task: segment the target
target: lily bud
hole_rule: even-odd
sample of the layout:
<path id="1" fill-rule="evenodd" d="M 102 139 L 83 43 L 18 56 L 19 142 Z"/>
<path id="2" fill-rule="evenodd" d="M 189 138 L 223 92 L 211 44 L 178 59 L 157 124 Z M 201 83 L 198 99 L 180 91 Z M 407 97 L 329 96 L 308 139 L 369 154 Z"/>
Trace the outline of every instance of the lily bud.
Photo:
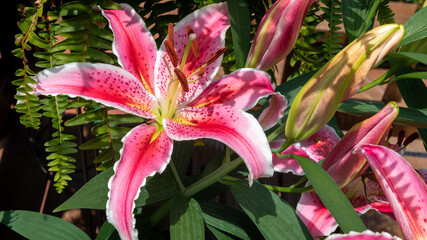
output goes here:
<path id="1" fill-rule="evenodd" d="M 365 144 L 378 144 L 387 132 L 394 119 L 398 116 L 399 108 L 395 102 L 390 102 L 379 112 L 373 116 L 357 124 L 351 128 L 332 150 L 325 159 L 322 166 L 330 175 L 340 187 L 342 187 L 348 184 L 356 178 L 362 175 L 365 171 L 368 165 L 363 155 L 360 153 L 353 154 L 354 150 Z"/>
<path id="2" fill-rule="evenodd" d="M 250 50 L 246 64 L 246 67 L 254 68 L 264 70 L 268 70 L 289 54 L 293 47 L 296 41 L 302 24 L 308 10 L 315 0 L 278 0 L 267 12 L 261 21 L 257 30 L 255 38 Z"/>
<path id="3" fill-rule="evenodd" d="M 296 97 L 291 107 L 285 131 L 286 138 L 298 141 L 304 140 L 316 132 L 332 118 L 336 111 L 340 102 L 356 94 L 363 85 L 369 70 L 375 65 L 391 50 L 400 42 L 404 34 L 404 29 L 403 25 L 393 24 L 388 24 L 373 29 L 351 43 L 326 64 L 305 84 Z"/>

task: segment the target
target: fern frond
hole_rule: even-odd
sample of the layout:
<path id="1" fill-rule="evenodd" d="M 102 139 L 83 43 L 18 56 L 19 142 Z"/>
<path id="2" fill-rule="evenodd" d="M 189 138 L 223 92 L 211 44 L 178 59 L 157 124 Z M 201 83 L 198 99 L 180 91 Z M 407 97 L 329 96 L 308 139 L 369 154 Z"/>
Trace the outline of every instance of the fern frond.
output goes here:
<path id="1" fill-rule="evenodd" d="M 306 72 L 311 71 L 320 67 L 323 63 L 325 58 L 325 54 L 322 49 L 317 46 L 319 41 L 325 34 L 320 32 L 316 32 L 316 28 L 321 21 L 322 21 L 322 17 L 315 14 L 319 11 L 320 6 L 318 3 L 314 3 L 308 11 L 301 28 L 299 36 L 295 44 L 290 61 L 290 65 L 293 67 L 298 63 L 303 63 L 300 65 L 304 66 L 297 69 L 290 77 L 295 77 L 300 75 Z"/>
<path id="2" fill-rule="evenodd" d="M 20 121 L 24 126 L 39 129 L 40 123 L 40 115 L 39 111 L 41 108 L 39 98 L 31 93 L 34 89 L 29 84 L 35 84 L 35 81 L 30 77 L 36 74 L 28 66 L 27 56 L 26 51 L 31 50 L 30 43 L 36 46 L 45 46 L 49 44 L 44 40 L 38 37 L 35 32 L 37 24 L 43 12 L 43 8 L 45 1 L 40 1 L 38 5 L 34 7 L 25 7 L 23 12 L 25 13 L 22 20 L 17 24 L 22 33 L 16 35 L 16 44 L 19 48 L 13 50 L 13 54 L 17 57 L 22 59 L 23 68 L 17 71 L 15 74 L 19 79 L 13 81 L 12 83 L 17 86 L 17 93 L 14 97 L 19 101 L 15 106 L 16 111 L 23 114 L 20 118 Z"/>
<path id="3" fill-rule="evenodd" d="M 395 13 L 390 9 L 389 4 L 389 0 L 382 0 L 379 5 L 377 18 L 379 22 L 381 25 L 386 24 L 395 23 L 395 18 L 394 20 Z"/>
<path id="4" fill-rule="evenodd" d="M 324 19 L 328 22 L 328 26 L 330 31 L 325 40 L 323 46 L 328 55 L 326 57 L 328 61 L 343 48 L 342 42 L 343 34 L 337 32 L 342 28 L 338 26 L 343 23 L 342 18 L 341 2 L 337 0 L 322 0 L 322 3 L 326 6 L 320 8 L 324 13 Z"/>
<path id="5" fill-rule="evenodd" d="M 68 104 L 68 97 L 63 95 L 60 95 L 41 100 L 44 112 L 43 115 L 52 119 L 52 127 L 57 130 L 52 135 L 52 140 L 45 143 L 45 151 L 51 153 L 47 158 L 48 162 L 49 171 L 56 172 L 54 179 L 57 192 L 61 193 L 68 184 L 67 181 L 71 180 L 70 174 L 74 172 L 75 166 L 73 163 L 77 160 L 67 155 L 77 152 L 77 144 L 70 141 L 76 138 L 72 135 L 64 134 L 64 128 L 62 125 L 63 120 L 62 115 Z"/>

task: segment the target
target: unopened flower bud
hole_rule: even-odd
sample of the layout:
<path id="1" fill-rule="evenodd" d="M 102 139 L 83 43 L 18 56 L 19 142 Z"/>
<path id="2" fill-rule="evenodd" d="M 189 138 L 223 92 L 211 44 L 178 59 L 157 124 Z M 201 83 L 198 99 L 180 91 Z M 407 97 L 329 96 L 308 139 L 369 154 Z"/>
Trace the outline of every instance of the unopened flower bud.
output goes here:
<path id="1" fill-rule="evenodd" d="M 404 34 L 404 29 L 403 25 L 393 24 L 388 24 L 373 29 L 351 43 L 326 64 L 305 84 L 296 97 L 291 107 L 285 130 L 286 138 L 298 141 L 304 140 L 316 132 L 332 118 L 336 111 L 340 102 L 356 94 L 365 82 L 369 70 L 375 65 L 391 50 L 400 42 Z"/>
<path id="2" fill-rule="evenodd" d="M 281 60 L 287 56 L 292 49 L 296 41 L 302 24 L 308 10 L 314 1 L 312 0 L 277 0 L 264 16 L 260 23 L 246 63 L 246 67 L 256 68 L 263 70 L 267 70 L 274 66 Z"/>

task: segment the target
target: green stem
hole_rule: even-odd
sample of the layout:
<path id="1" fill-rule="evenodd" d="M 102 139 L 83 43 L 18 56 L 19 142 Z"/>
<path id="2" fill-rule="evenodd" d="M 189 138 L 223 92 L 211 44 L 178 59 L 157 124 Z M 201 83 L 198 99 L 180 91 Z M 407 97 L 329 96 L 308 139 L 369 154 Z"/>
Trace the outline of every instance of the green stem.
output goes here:
<path id="1" fill-rule="evenodd" d="M 292 193 L 300 193 L 307 192 L 313 190 L 313 187 L 311 186 L 301 188 L 297 188 L 285 187 L 275 186 L 263 184 L 265 187 L 273 191 L 279 192 Z"/>
<path id="2" fill-rule="evenodd" d="M 171 160 L 169 165 L 170 165 L 172 172 L 177 183 L 181 192 L 184 192 L 185 188 L 185 187 L 182 182 L 177 171 L 174 163 L 173 160 Z"/>
<path id="3" fill-rule="evenodd" d="M 289 138 L 287 139 L 286 139 L 284 143 L 279 148 L 271 149 L 272 153 L 275 154 L 273 153 L 280 154 L 282 152 L 294 143 L 294 140 Z"/>
<path id="4" fill-rule="evenodd" d="M 269 134 L 267 138 L 268 142 L 271 142 L 272 141 L 285 132 L 285 130 L 286 124 L 282 124 L 284 125 L 281 125 L 272 132 Z"/>
<path id="5" fill-rule="evenodd" d="M 182 193 L 183 196 L 188 197 L 189 197 L 195 194 L 209 186 L 217 182 L 240 165 L 243 162 L 241 158 L 238 158 L 230 162 L 224 164 L 220 167 L 208 175 L 202 178 L 196 182 L 186 188 Z"/>
<path id="6" fill-rule="evenodd" d="M 366 85 L 362 87 L 359 91 L 359 93 L 360 93 L 374 87 L 378 85 L 382 85 L 386 83 L 386 80 L 392 76 L 401 68 L 400 64 L 393 64 L 390 69 L 385 73 L 377 79 Z"/>
<path id="7" fill-rule="evenodd" d="M 288 187 L 290 188 L 294 188 L 300 185 L 306 181 L 307 179 L 306 175 L 305 177 L 304 175 L 298 182 Z"/>
<path id="8" fill-rule="evenodd" d="M 225 157 L 224 155 L 223 163 L 227 163 L 231 161 L 231 150 L 227 145 L 225 148 Z"/>

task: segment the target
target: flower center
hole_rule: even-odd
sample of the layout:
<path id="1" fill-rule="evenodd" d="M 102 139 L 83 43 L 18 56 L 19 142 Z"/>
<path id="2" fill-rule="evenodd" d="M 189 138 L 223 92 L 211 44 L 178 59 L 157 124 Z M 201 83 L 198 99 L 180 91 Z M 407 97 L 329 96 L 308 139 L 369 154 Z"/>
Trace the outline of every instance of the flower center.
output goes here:
<path id="1" fill-rule="evenodd" d="M 167 87 L 167 97 L 160 105 L 159 119 L 156 120 L 160 125 L 163 118 L 172 118 L 176 111 L 178 104 L 178 100 L 182 93 L 182 91 L 189 92 L 191 84 L 196 82 L 205 74 L 205 67 L 213 62 L 221 56 L 225 52 L 226 48 L 222 48 L 212 55 L 203 65 L 187 75 L 183 72 L 188 58 L 189 52 L 192 51 L 195 57 L 199 59 L 199 51 L 197 39 L 197 36 L 193 30 L 188 24 L 186 28 L 188 40 L 183 54 L 182 59 L 178 59 L 174 45 L 174 36 L 172 23 L 170 23 L 168 27 L 168 38 L 164 42 L 166 53 L 163 57 L 164 63 L 169 73 L 169 83 Z M 166 59 L 168 57 L 173 67 L 172 71 Z M 192 77 L 197 76 L 194 80 L 188 81 Z"/>

